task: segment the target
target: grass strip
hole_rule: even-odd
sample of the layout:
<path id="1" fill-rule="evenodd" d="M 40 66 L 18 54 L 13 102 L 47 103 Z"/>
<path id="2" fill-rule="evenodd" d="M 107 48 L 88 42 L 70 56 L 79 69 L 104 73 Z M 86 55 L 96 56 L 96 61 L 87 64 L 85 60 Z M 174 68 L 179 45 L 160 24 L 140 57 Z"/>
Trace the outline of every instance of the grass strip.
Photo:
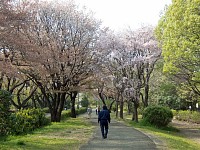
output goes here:
<path id="1" fill-rule="evenodd" d="M 82 117 L 74 118 L 69 118 L 64 120 L 59 123 L 51 123 L 51 125 L 38 129 L 31 133 L 26 135 L 14 136 L 0 137 L 0 150 L 53 150 L 78 150 L 82 144 L 86 143 L 91 136 L 94 128 L 90 122 L 86 120 L 83 114 Z"/>

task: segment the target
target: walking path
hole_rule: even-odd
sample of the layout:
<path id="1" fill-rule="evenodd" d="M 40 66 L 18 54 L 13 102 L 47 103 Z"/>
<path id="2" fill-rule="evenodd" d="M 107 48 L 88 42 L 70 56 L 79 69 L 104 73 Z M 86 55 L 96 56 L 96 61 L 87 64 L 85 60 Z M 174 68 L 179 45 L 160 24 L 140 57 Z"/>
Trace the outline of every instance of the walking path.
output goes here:
<path id="1" fill-rule="evenodd" d="M 97 115 L 94 113 L 92 113 L 91 121 L 92 123 L 95 127 L 95 132 L 92 138 L 87 144 L 82 146 L 79 150 L 146 150 L 165 149 L 160 147 L 162 147 L 162 142 L 152 137 L 151 138 L 143 133 L 137 130 L 132 127 L 129 127 L 123 124 L 112 119 L 110 124 L 109 125 L 109 129 L 108 138 L 106 139 L 102 139 L 99 125 L 97 122 Z"/>

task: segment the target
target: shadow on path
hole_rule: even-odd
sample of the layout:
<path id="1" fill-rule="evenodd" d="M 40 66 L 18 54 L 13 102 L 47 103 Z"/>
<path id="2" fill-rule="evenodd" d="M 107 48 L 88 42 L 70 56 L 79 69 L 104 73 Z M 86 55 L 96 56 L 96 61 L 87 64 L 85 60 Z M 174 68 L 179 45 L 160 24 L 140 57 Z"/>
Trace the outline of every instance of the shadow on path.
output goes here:
<path id="1" fill-rule="evenodd" d="M 92 138 L 87 144 L 82 146 L 80 149 L 81 150 L 153 150 L 158 149 L 158 145 L 157 145 L 153 142 L 156 142 L 143 133 L 131 127 L 129 127 L 123 124 L 112 119 L 110 124 L 109 125 L 108 139 L 102 139 L 101 134 L 100 128 L 98 123 L 97 122 L 97 115 L 94 113 L 92 113 L 92 116 L 90 120 L 95 127 L 95 132 Z"/>

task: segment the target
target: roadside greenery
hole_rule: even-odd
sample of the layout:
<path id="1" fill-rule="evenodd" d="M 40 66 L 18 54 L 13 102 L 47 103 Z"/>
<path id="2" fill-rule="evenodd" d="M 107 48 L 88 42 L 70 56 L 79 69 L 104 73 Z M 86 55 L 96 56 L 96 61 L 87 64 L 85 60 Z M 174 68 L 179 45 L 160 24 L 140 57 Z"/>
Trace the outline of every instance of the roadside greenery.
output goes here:
<path id="1" fill-rule="evenodd" d="M 9 134 L 8 133 L 10 128 L 9 127 L 9 120 L 10 114 L 11 114 L 9 110 L 10 110 L 10 102 L 12 98 L 12 94 L 11 96 L 10 92 L 3 90 L 0 89 L 0 136 L 3 135 Z"/>
<path id="2" fill-rule="evenodd" d="M 162 141 L 164 145 L 163 146 L 167 149 L 172 149 L 181 150 L 185 149 L 190 150 L 199 150 L 200 148 L 200 144 L 198 144 L 192 140 L 185 137 L 180 133 L 178 129 L 171 126 L 164 127 L 160 128 L 158 128 L 152 125 L 144 123 L 141 118 L 141 116 L 139 116 L 139 123 L 136 123 L 132 121 L 130 121 L 131 117 L 130 115 L 127 115 L 125 121 L 128 125 L 132 126 L 137 129 L 149 135 L 149 134 L 154 136 L 158 139 Z"/>
<path id="3" fill-rule="evenodd" d="M 68 118 L 71 117 L 71 111 L 69 110 L 66 110 L 62 111 L 61 119 L 63 120 Z M 86 107 L 82 107 L 78 109 L 76 109 L 76 115 L 79 115 L 84 113 L 88 110 L 87 109 Z"/>
<path id="4" fill-rule="evenodd" d="M 156 128 L 152 126 L 144 126 L 140 124 L 135 124 L 137 123 L 130 122 L 130 124 L 139 130 L 143 131 L 141 132 L 146 132 L 152 134 L 162 141 L 164 141 L 166 143 L 166 147 L 169 149 L 173 149 L 180 150 L 184 149 L 191 150 L 199 150 L 200 148 L 200 144 L 195 143 L 194 141 L 184 137 L 178 132 L 178 130 L 172 127 L 165 128 L 161 129 Z"/>
<path id="5" fill-rule="evenodd" d="M 0 149 L 3 150 L 13 150 L 17 149 L 20 150 L 24 149 L 29 150 L 50 150 L 61 149 L 74 150 L 78 150 L 81 145 L 87 142 L 93 131 L 93 128 L 91 124 L 85 119 L 84 115 L 77 118 L 66 118 L 60 122 L 58 123 L 53 121 L 50 125 L 34 130 L 31 134 L 14 136 L 0 137 L 1 148 Z"/>
<path id="6" fill-rule="evenodd" d="M 173 113 L 172 112 L 169 108 L 161 106 L 149 106 L 145 108 L 143 114 L 143 122 L 144 122 L 154 125 L 158 127 L 164 127 L 168 125 L 171 121 L 173 117 Z"/>
<path id="7" fill-rule="evenodd" d="M 26 134 L 42 126 L 44 126 L 50 123 L 50 120 L 46 118 L 45 113 L 40 109 L 28 109 L 24 110 L 20 110 L 16 112 L 11 114 L 10 119 L 10 128 L 11 126 L 10 134 L 14 135 L 25 134 Z"/>
<path id="8" fill-rule="evenodd" d="M 195 123 L 200 123 L 200 112 L 196 111 L 189 111 L 191 110 L 183 111 L 177 111 L 173 110 L 174 117 L 178 120 L 183 121 L 185 121 Z"/>
<path id="9" fill-rule="evenodd" d="M 200 51 L 199 52 L 200 46 L 199 34 L 200 32 L 200 23 L 199 25 L 200 19 L 199 10 L 200 0 L 174 0 L 171 5 L 168 6 L 160 19 L 155 31 L 157 39 L 159 42 L 162 49 L 162 55 L 164 60 L 164 64 L 163 71 L 173 76 L 173 80 L 178 84 L 179 84 L 182 90 L 179 91 L 180 94 L 190 100 L 192 100 L 196 103 L 199 99 L 200 92 L 199 87 L 200 89 L 200 65 L 199 61 Z"/>

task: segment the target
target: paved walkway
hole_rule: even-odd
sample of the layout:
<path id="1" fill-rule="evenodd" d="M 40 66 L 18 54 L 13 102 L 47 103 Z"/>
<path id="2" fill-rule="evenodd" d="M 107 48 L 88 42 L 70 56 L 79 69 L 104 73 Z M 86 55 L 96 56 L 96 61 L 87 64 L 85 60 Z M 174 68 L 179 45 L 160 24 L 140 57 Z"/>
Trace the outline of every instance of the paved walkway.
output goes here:
<path id="1" fill-rule="evenodd" d="M 88 143 L 89 144 L 84 145 L 79 149 L 82 150 L 148 150 L 163 149 L 165 148 L 160 148 L 160 144 L 159 146 L 160 141 L 158 140 L 153 139 L 141 132 L 131 127 L 129 127 L 123 124 L 112 119 L 111 120 L 111 124 L 110 122 L 109 129 L 108 138 L 106 139 L 102 139 L 101 134 L 100 128 L 98 123 L 97 122 L 97 116 L 94 111 L 93 111 L 91 119 L 90 119 L 92 123 L 95 127 L 95 132 L 92 138 Z"/>

